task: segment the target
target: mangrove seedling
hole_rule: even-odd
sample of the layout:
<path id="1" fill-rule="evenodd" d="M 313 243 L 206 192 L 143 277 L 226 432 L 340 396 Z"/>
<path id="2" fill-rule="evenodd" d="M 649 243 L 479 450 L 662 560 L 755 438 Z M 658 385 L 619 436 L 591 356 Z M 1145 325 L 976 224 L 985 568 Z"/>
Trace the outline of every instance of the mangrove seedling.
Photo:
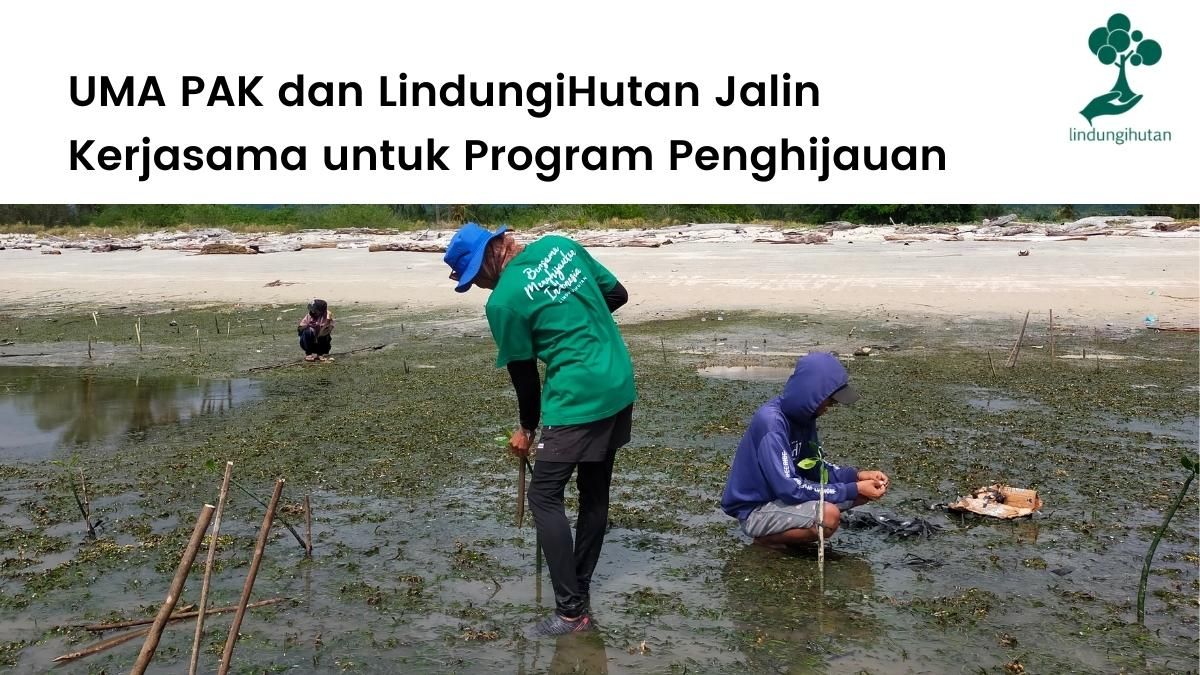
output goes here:
<path id="1" fill-rule="evenodd" d="M 803 459 L 798 464 L 798 469 L 807 470 L 819 465 L 819 471 L 820 489 L 818 493 L 818 509 L 817 522 L 818 544 L 818 572 L 823 578 L 824 560 L 824 495 L 825 487 L 828 481 L 828 474 L 821 447 L 819 443 L 809 441 L 809 447 L 815 452 L 816 456 Z"/>
<path id="2" fill-rule="evenodd" d="M 1200 471 L 1200 464 L 1194 456 L 1186 454 L 1181 457 L 1181 462 L 1188 472 L 1187 477 L 1180 491 L 1166 514 L 1163 522 L 1152 541 L 1145 559 L 1141 574 L 1137 596 L 1137 619 L 1139 625 L 1144 626 L 1145 612 L 1145 594 L 1150 567 L 1158 545 L 1176 511 L 1182 502 L 1193 480 Z"/>

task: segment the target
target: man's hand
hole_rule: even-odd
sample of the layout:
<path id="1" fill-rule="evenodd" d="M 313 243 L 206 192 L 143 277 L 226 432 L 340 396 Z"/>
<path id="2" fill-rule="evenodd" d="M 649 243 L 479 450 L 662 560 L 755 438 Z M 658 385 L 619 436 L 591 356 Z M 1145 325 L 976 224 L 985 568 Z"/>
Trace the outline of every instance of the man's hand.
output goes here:
<path id="1" fill-rule="evenodd" d="M 508 446 L 509 452 L 518 457 L 528 457 L 534 438 L 534 432 L 519 426 L 513 433 L 509 441 Z"/>
<path id="2" fill-rule="evenodd" d="M 890 481 L 887 475 L 880 471 L 874 470 L 869 471 L 859 471 L 856 478 L 860 481 L 875 481 L 881 483 L 885 490 L 889 487 Z"/>
<path id="3" fill-rule="evenodd" d="M 859 480 L 857 483 L 858 495 L 872 501 L 877 500 L 883 496 L 886 492 L 886 486 L 879 481 L 873 480 Z"/>

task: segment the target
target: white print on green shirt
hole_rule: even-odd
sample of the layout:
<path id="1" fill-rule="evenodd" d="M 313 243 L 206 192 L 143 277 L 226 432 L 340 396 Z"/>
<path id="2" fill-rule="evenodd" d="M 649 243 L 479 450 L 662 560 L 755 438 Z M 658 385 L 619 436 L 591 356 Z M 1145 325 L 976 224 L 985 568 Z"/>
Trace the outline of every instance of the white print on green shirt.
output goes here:
<path id="1" fill-rule="evenodd" d="M 535 293 L 542 292 L 551 300 L 561 303 L 572 295 L 589 279 L 578 266 L 568 274 L 564 268 L 575 259 L 577 253 L 574 249 L 563 253 L 560 247 L 555 246 L 537 265 L 524 270 L 524 274 L 529 282 L 523 287 L 528 299 L 532 300 Z"/>

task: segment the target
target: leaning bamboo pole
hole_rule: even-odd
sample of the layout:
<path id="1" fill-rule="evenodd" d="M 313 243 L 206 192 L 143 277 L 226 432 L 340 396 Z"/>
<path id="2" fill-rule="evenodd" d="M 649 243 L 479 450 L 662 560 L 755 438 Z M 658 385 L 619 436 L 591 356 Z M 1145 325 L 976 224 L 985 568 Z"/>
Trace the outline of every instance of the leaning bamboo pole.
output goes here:
<path id="1" fill-rule="evenodd" d="M 189 670 L 189 675 L 196 675 L 203 630 L 208 604 L 208 594 L 212 572 L 215 562 L 221 519 L 230 484 L 233 462 L 227 461 L 212 528 L 202 584 L 194 638 Z"/>
<path id="2" fill-rule="evenodd" d="M 244 586 L 238 609 L 234 617 L 226 642 L 217 675 L 225 675 L 229 672 L 233 650 L 237 640 L 239 631 L 268 538 L 275 513 L 285 481 L 281 478 L 276 482 L 274 491 L 266 511 L 254 553 Z"/>
<path id="3" fill-rule="evenodd" d="M 142 675 L 152 659 L 164 628 L 177 603 L 179 596 L 198 551 L 205 532 L 208 528 L 214 509 L 213 505 L 205 504 L 198 517 L 192 535 L 181 559 L 169 590 L 131 671 L 131 675 Z"/>

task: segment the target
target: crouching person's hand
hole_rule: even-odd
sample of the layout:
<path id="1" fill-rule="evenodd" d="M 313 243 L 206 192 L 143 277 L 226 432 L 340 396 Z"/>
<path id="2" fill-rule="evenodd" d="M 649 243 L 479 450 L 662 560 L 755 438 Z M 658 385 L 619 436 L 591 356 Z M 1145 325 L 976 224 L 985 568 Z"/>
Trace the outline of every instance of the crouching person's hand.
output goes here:
<path id="1" fill-rule="evenodd" d="M 889 477 L 881 471 L 873 470 L 868 471 L 859 471 L 856 478 L 860 481 L 864 481 L 868 480 L 880 482 L 885 489 L 889 487 L 890 483 Z"/>
<path id="2" fill-rule="evenodd" d="M 873 501 L 880 499 L 886 492 L 886 487 L 882 482 L 875 480 L 858 480 L 857 487 L 859 496 L 868 500 Z"/>

